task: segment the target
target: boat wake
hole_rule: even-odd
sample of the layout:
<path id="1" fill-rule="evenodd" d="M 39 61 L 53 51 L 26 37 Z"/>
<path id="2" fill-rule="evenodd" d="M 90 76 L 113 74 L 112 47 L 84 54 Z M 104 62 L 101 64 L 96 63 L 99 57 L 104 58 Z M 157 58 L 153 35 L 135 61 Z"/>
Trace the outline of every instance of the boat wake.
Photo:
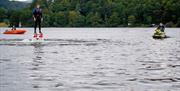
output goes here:
<path id="1" fill-rule="evenodd" d="M 94 46 L 99 44 L 103 44 L 109 41 L 110 40 L 102 39 L 89 40 L 85 40 L 79 39 L 81 40 L 73 39 L 37 39 L 39 40 L 33 39 L 3 39 L 1 40 L 0 41 L 0 46 L 6 45 L 11 46 L 15 46 L 13 45 L 20 46 L 34 46 L 34 44 L 38 44 L 44 46 L 54 46 L 59 45 L 63 46 L 64 44 L 64 46 L 67 45 L 81 45 Z"/>

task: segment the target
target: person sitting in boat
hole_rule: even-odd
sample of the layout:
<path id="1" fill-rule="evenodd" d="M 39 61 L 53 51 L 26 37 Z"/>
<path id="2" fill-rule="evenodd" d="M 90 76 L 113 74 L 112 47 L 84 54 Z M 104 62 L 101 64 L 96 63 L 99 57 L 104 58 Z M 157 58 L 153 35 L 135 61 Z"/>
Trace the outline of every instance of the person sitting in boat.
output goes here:
<path id="1" fill-rule="evenodd" d="M 16 30 L 16 27 L 14 25 L 11 30 Z"/>
<path id="2" fill-rule="evenodd" d="M 164 23 L 160 23 L 157 29 L 158 29 L 162 32 L 164 32 L 165 28 L 166 27 L 162 24 Z"/>

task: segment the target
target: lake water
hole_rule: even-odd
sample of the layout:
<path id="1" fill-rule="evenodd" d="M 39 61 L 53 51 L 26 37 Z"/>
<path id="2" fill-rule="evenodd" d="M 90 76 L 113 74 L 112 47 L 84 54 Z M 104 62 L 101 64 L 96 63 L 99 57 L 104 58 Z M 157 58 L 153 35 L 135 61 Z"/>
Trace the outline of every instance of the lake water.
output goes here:
<path id="1" fill-rule="evenodd" d="M 180 91 L 180 28 L 167 28 L 166 33 L 170 38 L 160 40 L 156 40 L 152 38 L 154 28 L 43 28 L 44 35 L 45 41 L 40 43 L 28 42 L 22 41 L 25 39 L 31 39 L 33 34 L 33 28 L 26 28 L 27 32 L 23 35 L 3 35 L 2 32 L 7 28 L 0 28 L 0 76 L 0 91 Z"/>

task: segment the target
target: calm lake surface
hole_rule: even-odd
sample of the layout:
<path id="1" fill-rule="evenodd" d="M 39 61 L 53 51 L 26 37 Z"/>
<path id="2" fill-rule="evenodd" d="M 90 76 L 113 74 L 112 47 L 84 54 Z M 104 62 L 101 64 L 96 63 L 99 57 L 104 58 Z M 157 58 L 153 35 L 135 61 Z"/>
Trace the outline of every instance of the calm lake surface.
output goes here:
<path id="1" fill-rule="evenodd" d="M 156 40 L 152 38 L 154 28 L 43 28 L 44 36 L 45 40 L 39 43 L 23 41 L 25 39 L 31 39 L 33 35 L 33 28 L 26 28 L 27 32 L 23 35 L 5 35 L 1 33 L 8 28 L 0 28 L 0 87 L 0 91 L 180 91 L 180 28 L 166 28 L 166 34 L 171 38 L 167 38 L 162 40 Z"/>

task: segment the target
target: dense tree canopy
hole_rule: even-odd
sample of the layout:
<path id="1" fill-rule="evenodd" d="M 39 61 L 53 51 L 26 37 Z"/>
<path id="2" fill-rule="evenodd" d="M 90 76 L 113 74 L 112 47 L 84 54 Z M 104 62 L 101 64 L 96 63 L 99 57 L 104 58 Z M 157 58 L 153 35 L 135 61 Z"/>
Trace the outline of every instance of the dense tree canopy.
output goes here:
<path id="1" fill-rule="evenodd" d="M 34 0 L 30 6 L 26 8 L 19 10 L 12 10 L 1 8 L 0 9 L 0 22 L 7 22 L 7 21 L 12 25 L 18 25 L 20 21 L 21 22 L 23 26 L 33 26 L 32 15 L 32 10 L 37 3 L 41 5 L 41 7 L 43 10 L 43 19 L 44 17 L 43 26 L 46 27 L 125 27 L 130 26 L 128 27 L 143 26 L 151 26 L 151 24 L 157 24 L 161 22 L 162 22 L 168 26 L 175 26 L 180 27 L 180 0 Z"/>

